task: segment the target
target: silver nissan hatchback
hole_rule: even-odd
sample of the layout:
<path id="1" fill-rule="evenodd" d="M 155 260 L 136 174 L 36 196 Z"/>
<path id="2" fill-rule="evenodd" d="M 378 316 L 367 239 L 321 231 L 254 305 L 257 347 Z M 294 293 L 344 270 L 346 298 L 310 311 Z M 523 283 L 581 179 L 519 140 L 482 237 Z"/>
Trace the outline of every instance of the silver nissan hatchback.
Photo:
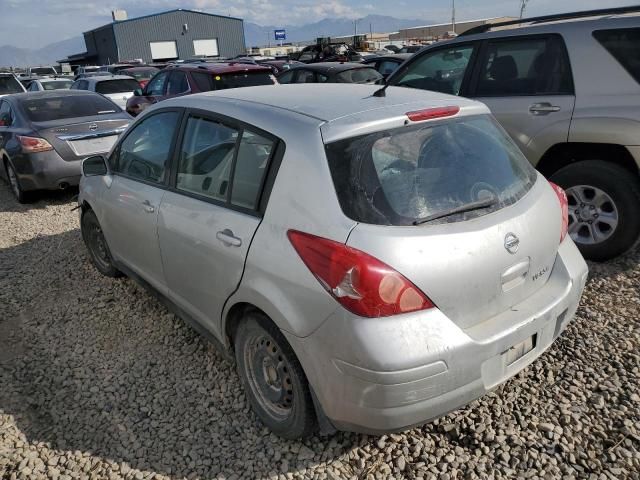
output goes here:
<path id="1" fill-rule="evenodd" d="M 587 276 L 587 265 L 567 233 L 567 200 L 563 191 L 537 174 L 482 103 L 442 94 L 391 87 L 380 93 L 378 86 L 317 84 L 236 89 L 176 98 L 150 108 L 125 132 L 108 156 L 85 159 L 79 197 L 82 234 L 94 265 L 106 276 L 126 274 L 154 290 L 175 313 L 198 328 L 235 361 L 248 398 L 258 417 L 276 433 L 289 439 L 335 429 L 377 433 L 401 430 L 426 422 L 464 405 L 507 380 L 542 354 L 566 327 L 575 313 Z"/>

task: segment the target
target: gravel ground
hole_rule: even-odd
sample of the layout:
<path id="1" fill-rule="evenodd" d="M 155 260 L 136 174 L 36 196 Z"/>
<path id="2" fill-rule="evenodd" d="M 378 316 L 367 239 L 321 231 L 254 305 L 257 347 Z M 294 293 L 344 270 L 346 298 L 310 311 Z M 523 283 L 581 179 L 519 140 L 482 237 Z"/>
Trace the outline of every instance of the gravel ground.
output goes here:
<path id="1" fill-rule="evenodd" d="M 423 478 L 458 479 L 523 477 L 609 479 L 640 478 L 640 322 L 640 250 L 606 264 L 591 264 L 590 279 L 575 321 L 554 346 L 535 363 L 494 392 L 434 423 L 399 434 L 379 437 L 340 433 L 328 438 L 315 437 L 303 442 L 282 441 L 260 425 L 248 405 L 233 366 L 216 354 L 214 349 L 131 280 L 102 278 L 90 264 L 80 238 L 78 217 L 70 194 L 47 194 L 31 205 L 19 206 L 0 182 L 0 478 L 117 479 L 184 478 L 328 478 Z"/>

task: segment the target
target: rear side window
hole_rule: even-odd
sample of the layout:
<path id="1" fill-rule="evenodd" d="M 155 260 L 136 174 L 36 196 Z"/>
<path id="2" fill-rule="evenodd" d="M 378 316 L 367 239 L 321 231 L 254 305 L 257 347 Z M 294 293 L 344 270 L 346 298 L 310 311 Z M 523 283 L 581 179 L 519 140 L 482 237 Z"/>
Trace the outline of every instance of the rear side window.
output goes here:
<path id="1" fill-rule="evenodd" d="M 114 113 L 121 112 L 120 108 L 108 99 L 95 94 L 86 94 L 88 95 L 66 96 L 50 98 L 42 98 L 32 99 L 26 98 L 21 100 L 22 109 L 30 120 L 34 122 L 45 122 L 53 120 L 82 117 L 95 116 Z"/>
<path id="2" fill-rule="evenodd" d="M 297 74 L 296 81 L 296 83 L 315 83 L 315 78 L 314 72 L 304 69 L 300 69 Z"/>
<path id="3" fill-rule="evenodd" d="M 373 68 L 359 68 L 357 69 L 349 70 L 341 72 L 337 74 L 336 79 L 338 83 L 372 83 L 377 81 L 383 78 L 381 74 Z"/>
<path id="4" fill-rule="evenodd" d="M 476 96 L 501 96 L 571 94 L 573 90 L 571 72 L 561 39 L 555 36 L 551 37 L 526 38 L 511 40 L 500 40 L 488 42 L 480 64 L 480 72 L 477 85 Z"/>
<path id="5" fill-rule="evenodd" d="M 205 92 L 210 91 L 215 89 L 214 84 L 214 80 L 213 75 L 209 73 L 199 72 L 192 72 L 191 76 L 199 91 Z"/>
<path id="6" fill-rule="evenodd" d="M 115 79 L 113 80 L 107 80 L 101 81 L 96 84 L 95 91 L 101 94 L 114 94 L 126 92 L 131 92 L 140 87 L 137 81 L 133 79 Z"/>
<path id="7" fill-rule="evenodd" d="M 629 73 L 639 84 L 640 82 L 640 28 L 602 30 L 594 32 L 593 35 L 598 41 Z"/>
<path id="8" fill-rule="evenodd" d="M 251 209 L 257 209 L 261 187 L 274 146 L 273 141 L 258 134 L 245 130 L 240 141 L 234 173 L 231 201 L 233 205 Z"/>
<path id="9" fill-rule="evenodd" d="M 333 180 L 342 210 L 350 218 L 359 222 L 382 225 L 410 225 L 422 219 L 484 200 L 492 200 L 493 204 L 488 208 L 447 216 L 432 223 L 461 221 L 500 209 L 517 201 L 529 190 L 535 181 L 537 174 L 501 127 L 488 115 L 457 118 L 446 122 L 416 125 L 364 135 L 327 144 L 326 151 Z"/>
<path id="10" fill-rule="evenodd" d="M 24 92 L 23 88 L 19 81 L 12 76 L 0 76 L 0 95 L 16 93 Z"/>
<path id="11" fill-rule="evenodd" d="M 167 95 L 175 95 L 185 93 L 189 91 L 189 86 L 185 72 L 175 71 L 173 73 L 172 71 L 167 84 Z"/>

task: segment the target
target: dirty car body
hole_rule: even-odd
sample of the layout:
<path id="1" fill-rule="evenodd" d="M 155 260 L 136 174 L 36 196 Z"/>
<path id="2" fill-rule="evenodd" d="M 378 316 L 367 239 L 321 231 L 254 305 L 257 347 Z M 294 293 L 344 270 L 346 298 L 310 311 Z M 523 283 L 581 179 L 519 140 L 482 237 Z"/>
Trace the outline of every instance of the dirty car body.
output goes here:
<path id="1" fill-rule="evenodd" d="M 148 110 L 127 132 L 131 136 L 154 116 L 171 115 L 170 152 L 183 152 L 191 143 L 189 130 L 205 117 L 242 133 L 226 136 L 210 149 L 213 154 L 240 144 L 237 165 L 252 157 L 263 172 L 246 182 L 246 163 L 221 181 L 214 165 L 188 176 L 178 154 L 167 153 L 171 165 L 166 173 L 155 170 L 156 181 L 138 180 L 117 165 L 130 157 L 126 134 L 114 149 L 103 174 L 83 176 L 79 200 L 83 218 L 94 217 L 110 252 L 105 261 L 158 291 L 178 313 L 210 335 L 224 349 L 235 353 L 248 397 L 261 419 L 281 436 L 294 437 L 312 432 L 309 425 L 300 428 L 289 418 L 308 411 L 324 427 L 372 433 L 395 431 L 426 422 L 464 405 L 508 379 L 541 355 L 566 327 L 576 310 L 587 276 L 587 266 L 567 232 L 562 192 L 537 173 L 481 103 L 440 94 L 390 87 L 382 98 L 371 95 L 380 87 L 368 85 L 287 85 L 230 90 L 169 100 Z M 257 317 L 278 345 L 281 364 L 272 369 L 270 356 L 254 356 L 265 342 L 243 351 L 243 324 Z M 248 131 L 252 146 L 272 146 L 266 157 L 247 156 L 241 148 Z M 288 396 L 280 397 L 277 382 L 283 377 Z"/>

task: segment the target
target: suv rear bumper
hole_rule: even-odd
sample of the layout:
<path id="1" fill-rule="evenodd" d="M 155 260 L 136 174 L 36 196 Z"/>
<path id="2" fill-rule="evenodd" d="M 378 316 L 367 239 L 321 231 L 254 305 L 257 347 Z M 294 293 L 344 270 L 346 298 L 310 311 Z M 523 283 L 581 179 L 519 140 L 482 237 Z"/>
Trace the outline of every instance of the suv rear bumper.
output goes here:
<path id="1" fill-rule="evenodd" d="M 317 331 L 302 339 L 285 333 L 298 356 L 326 416 L 337 429 L 377 434 L 401 430 L 424 423 L 465 405 L 504 382 L 539 357 L 565 328 L 575 313 L 587 278 L 587 265 L 572 241 L 568 237 L 560 247 L 552 273 L 545 285 L 533 295 L 512 309 L 465 330 L 460 329 L 438 309 L 386 318 L 371 319 L 356 317 L 340 307 Z M 535 335 L 535 348 L 509 364 L 506 351 Z"/>

